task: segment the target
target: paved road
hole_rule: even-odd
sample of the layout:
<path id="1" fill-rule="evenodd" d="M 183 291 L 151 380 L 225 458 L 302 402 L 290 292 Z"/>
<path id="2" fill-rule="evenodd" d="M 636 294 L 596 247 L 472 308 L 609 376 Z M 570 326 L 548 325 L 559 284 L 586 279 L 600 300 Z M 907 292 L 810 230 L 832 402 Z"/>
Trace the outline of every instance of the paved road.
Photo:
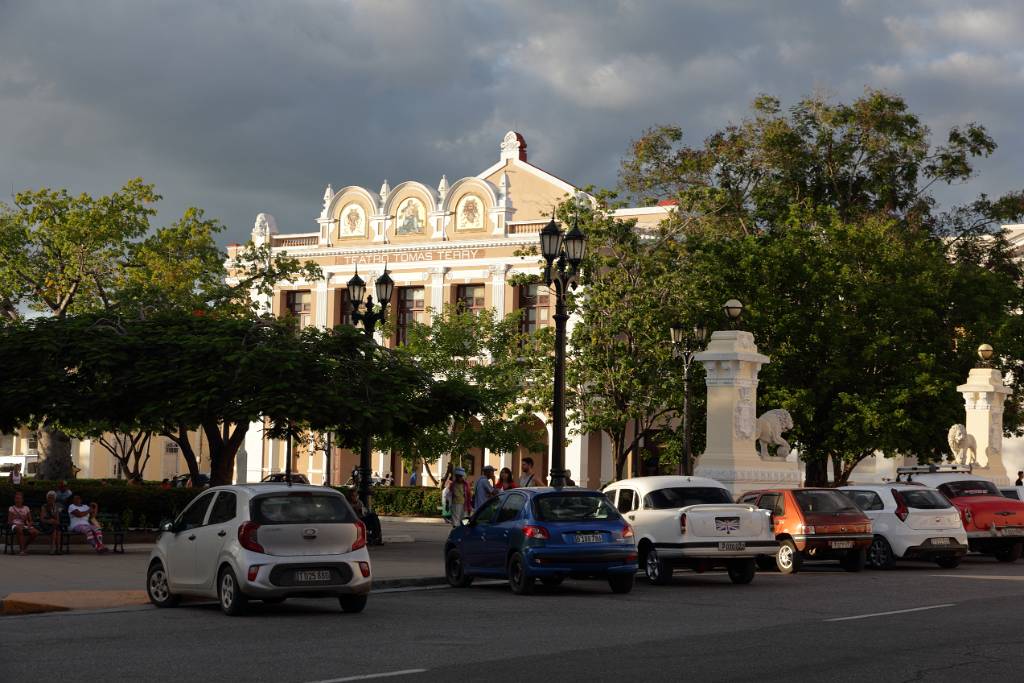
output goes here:
<path id="1" fill-rule="evenodd" d="M 513 596 L 504 585 L 375 594 L 363 615 L 342 615 L 330 601 L 295 600 L 278 606 L 255 605 L 251 615 L 231 621 L 210 603 L 169 610 L 146 608 L 113 613 L 76 613 L 0 618 L 0 643 L 17 657 L 5 657 L 3 672 L 5 680 L 37 680 L 55 650 L 60 652 L 60 672 L 72 672 L 76 681 L 144 679 L 324 681 L 407 671 L 393 680 L 593 680 L 630 679 L 659 680 L 1004 681 L 1021 680 L 1021 647 L 1024 643 L 1024 564 L 1008 565 L 973 557 L 956 570 L 944 571 L 925 564 L 854 575 L 823 567 L 792 576 L 760 574 L 751 586 L 732 586 L 722 574 L 678 574 L 673 585 L 659 588 L 640 581 L 631 595 L 613 596 L 602 582 L 575 582 L 528 597 Z"/>

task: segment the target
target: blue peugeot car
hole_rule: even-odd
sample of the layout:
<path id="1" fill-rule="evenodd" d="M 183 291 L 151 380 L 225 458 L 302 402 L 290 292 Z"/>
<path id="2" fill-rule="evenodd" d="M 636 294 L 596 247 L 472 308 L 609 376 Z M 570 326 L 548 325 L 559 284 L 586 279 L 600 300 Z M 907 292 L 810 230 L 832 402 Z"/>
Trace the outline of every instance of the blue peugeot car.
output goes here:
<path id="1" fill-rule="evenodd" d="M 595 578 L 607 580 L 614 593 L 627 593 L 631 591 L 638 566 L 633 530 L 602 493 L 578 488 L 519 488 L 503 492 L 483 504 L 470 519 L 452 530 L 445 545 L 446 578 L 453 587 L 468 587 L 475 577 L 507 578 L 515 594 L 527 594 L 533 591 L 536 579 L 549 586 L 557 586 L 567 578 Z"/>

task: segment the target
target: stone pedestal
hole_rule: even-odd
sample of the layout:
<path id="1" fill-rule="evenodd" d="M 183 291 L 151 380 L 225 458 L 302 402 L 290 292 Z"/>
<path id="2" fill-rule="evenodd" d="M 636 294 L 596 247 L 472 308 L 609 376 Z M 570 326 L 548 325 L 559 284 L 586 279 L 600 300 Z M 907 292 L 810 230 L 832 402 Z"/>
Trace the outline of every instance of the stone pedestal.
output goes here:
<path id="1" fill-rule="evenodd" d="M 973 436 L 977 445 L 977 460 L 973 467 L 978 473 L 993 480 L 999 485 L 1009 485 L 1012 481 L 1003 459 L 1002 445 L 1003 429 L 1003 406 L 1006 399 L 1013 391 L 1004 385 L 1000 371 L 992 368 L 972 368 L 966 383 L 956 388 L 964 397 L 966 412 L 965 426 L 967 434 Z"/>
<path id="2" fill-rule="evenodd" d="M 695 475 L 716 479 L 728 487 L 735 494 L 762 487 L 795 487 L 800 485 L 799 466 L 795 463 L 787 463 L 785 457 L 761 458 L 756 447 L 757 427 L 757 388 L 759 368 L 771 359 L 759 353 L 751 333 L 737 330 L 714 331 L 707 349 L 694 357 L 705 366 L 707 381 L 707 431 L 705 451 L 698 460 Z"/>

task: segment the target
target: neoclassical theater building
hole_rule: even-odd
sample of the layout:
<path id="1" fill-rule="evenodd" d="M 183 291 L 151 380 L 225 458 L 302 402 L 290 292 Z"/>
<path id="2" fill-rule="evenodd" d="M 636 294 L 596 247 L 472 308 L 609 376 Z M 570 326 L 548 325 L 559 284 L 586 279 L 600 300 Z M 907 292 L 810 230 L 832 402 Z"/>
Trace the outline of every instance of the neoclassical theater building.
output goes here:
<path id="1" fill-rule="evenodd" d="M 470 309 L 492 308 L 499 316 L 522 310 L 522 325 L 531 328 L 552 324 L 553 301 L 543 285 L 514 286 L 508 282 L 513 274 L 538 272 L 537 260 L 516 253 L 535 244 L 556 203 L 578 192 L 575 186 L 528 162 L 526 141 L 521 134 L 510 130 L 501 141 L 496 161 L 474 176 L 451 180 L 444 176 L 432 184 L 411 180 L 390 184 L 386 179 L 377 190 L 354 185 L 335 188 L 327 184 L 322 204 L 311 223 L 313 230 L 282 233 L 270 213 L 258 214 L 251 239 L 300 260 L 318 262 L 325 276 L 321 281 L 284 283 L 262 304 L 278 315 L 290 312 L 303 325 L 330 327 L 351 322 L 346 285 L 357 269 L 372 293 L 372 282 L 387 268 L 396 285 L 387 313 L 395 322 L 395 335 L 379 342 L 391 346 L 402 343 L 410 323 L 427 321 L 429 312 L 458 302 Z M 611 445 L 599 433 L 573 437 L 567 448 L 566 464 L 579 484 L 595 486 L 612 478 Z M 285 468 L 285 443 L 264 437 L 260 425 L 253 425 L 238 463 L 238 481 L 254 481 Z M 295 451 L 294 468 L 318 484 L 326 479 L 324 451 Z M 511 453 L 473 453 L 471 475 L 477 475 L 484 464 L 512 467 L 516 474 L 523 451 Z M 358 460 L 356 453 L 334 449 L 331 468 L 333 483 L 345 483 Z M 671 209 L 665 207 L 619 209 L 617 217 L 637 219 L 640 226 L 655 226 Z M 403 483 L 409 479 L 396 454 L 374 453 L 372 469 L 382 475 L 389 473 Z M 536 428 L 546 433 L 550 444 L 550 427 L 545 415 L 537 415 Z M 546 450 L 532 454 L 547 476 L 548 456 Z M 429 465 L 434 475 L 447 464 L 443 462 Z M 239 247 L 230 247 L 229 261 Z M 430 481 L 423 472 L 417 479 Z"/>

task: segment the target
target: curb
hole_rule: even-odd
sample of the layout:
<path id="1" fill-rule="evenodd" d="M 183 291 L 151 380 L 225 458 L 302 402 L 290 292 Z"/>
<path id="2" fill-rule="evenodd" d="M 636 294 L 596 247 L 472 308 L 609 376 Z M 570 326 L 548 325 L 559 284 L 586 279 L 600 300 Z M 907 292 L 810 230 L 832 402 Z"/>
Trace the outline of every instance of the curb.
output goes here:
<path id="1" fill-rule="evenodd" d="M 386 590 L 400 588 L 447 585 L 446 577 L 409 577 L 407 578 L 401 578 L 373 580 L 371 592 L 378 590 Z"/>

